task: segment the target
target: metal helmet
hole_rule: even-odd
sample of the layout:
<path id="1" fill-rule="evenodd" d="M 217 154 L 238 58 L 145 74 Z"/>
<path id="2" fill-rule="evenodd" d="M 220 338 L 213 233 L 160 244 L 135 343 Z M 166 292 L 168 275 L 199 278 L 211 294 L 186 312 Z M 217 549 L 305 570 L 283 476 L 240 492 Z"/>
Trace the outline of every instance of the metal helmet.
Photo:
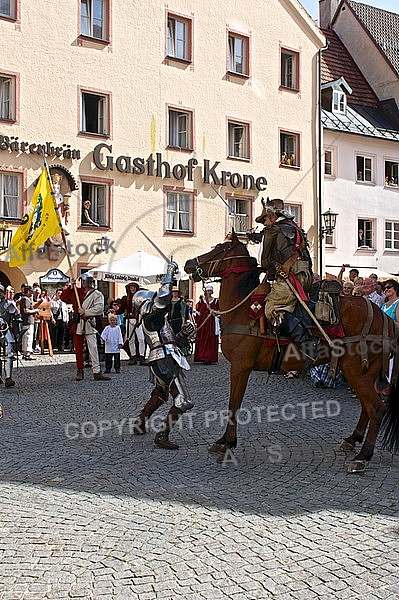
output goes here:
<path id="1" fill-rule="evenodd" d="M 90 287 L 95 287 L 95 280 L 93 276 L 87 272 L 81 275 L 80 278 L 81 281 L 86 281 L 87 285 Z"/>
<path id="2" fill-rule="evenodd" d="M 153 298 L 155 294 L 156 293 L 148 290 L 140 290 L 134 294 L 132 299 L 132 303 L 134 307 L 138 310 L 139 310 L 143 303 Z"/>

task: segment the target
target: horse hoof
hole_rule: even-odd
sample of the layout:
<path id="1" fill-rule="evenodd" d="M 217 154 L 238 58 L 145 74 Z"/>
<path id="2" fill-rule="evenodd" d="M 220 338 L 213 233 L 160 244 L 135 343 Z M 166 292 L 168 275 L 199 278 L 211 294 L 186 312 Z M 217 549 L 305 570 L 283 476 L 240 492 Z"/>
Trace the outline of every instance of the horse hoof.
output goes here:
<path id="1" fill-rule="evenodd" d="M 361 460 L 355 460 L 351 462 L 350 462 L 348 466 L 347 471 L 349 473 L 364 473 L 366 468 L 367 461 Z"/>
<path id="2" fill-rule="evenodd" d="M 224 444 L 221 444 L 217 442 L 215 442 L 212 446 L 208 448 L 208 452 L 211 453 L 222 453 L 224 452 L 226 447 L 225 446 Z"/>
<path id="3" fill-rule="evenodd" d="M 348 442 L 349 441 L 344 440 L 341 445 L 339 450 L 347 453 L 350 452 L 354 450 L 355 446 Z"/>

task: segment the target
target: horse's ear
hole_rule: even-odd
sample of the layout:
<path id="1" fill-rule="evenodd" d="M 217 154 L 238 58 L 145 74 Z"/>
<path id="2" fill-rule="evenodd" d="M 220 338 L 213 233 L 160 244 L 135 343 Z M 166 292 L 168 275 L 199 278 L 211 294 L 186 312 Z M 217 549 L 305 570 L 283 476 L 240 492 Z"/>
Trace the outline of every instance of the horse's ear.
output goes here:
<path id="1" fill-rule="evenodd" d="M 233 226 L 230 238 L 232 242 L 237 243 L 239 242 L 239 239 L 235 231 L 234 227 Z"/>

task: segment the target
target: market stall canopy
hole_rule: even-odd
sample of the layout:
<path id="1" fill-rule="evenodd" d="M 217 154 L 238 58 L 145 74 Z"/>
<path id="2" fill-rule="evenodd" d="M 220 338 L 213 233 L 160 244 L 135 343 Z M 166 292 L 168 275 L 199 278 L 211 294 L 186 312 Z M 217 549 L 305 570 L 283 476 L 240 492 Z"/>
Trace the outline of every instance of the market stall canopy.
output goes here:
<path id="1" fill-rule="evenodd" d="M 157 283 L 161 281 L 163 276 L 166 272 L 168 263 L 164 259 L 150 254 L 143 251 L 138 252 L 121 259 L 93 268 L 89 272 L 95 279 L 109 282 L 120 283 L 127 283 L 131 281 L 137 281 L 142 285 L 147 285 Z M 182 267 L 179 267 L 179 273 L 176 277 L 177 280 L 188 278 Z"/>
<path id="2" fill-rule="evenodd" d="M 349 279 L 349 272 L 352 268 L 356 268 L 359 272 L 359 276 L 366 278 L 373 273 L 377 275 L 379 281 L 384 281 L 388 279 L 392 279 L 399 280 L 399 274 L 393 274 L 385 272 L 377 268 L 369 267 L 361 267 L 351 266 L 346 268 L 343 275 L 343 279 Z M 329 275 L 337 276 L 339 274 L 341 267 L 331 266 L 326 266 L 325 268 L 327 279 Z"/>

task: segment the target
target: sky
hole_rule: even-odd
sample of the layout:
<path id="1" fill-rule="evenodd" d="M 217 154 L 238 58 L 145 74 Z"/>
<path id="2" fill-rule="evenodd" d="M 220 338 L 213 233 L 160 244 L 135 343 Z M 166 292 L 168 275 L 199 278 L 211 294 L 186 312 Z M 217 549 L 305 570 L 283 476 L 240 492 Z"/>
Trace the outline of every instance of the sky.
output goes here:
<path id="1" fill-rule="evenodd" d="M 399 14 L 399 0 L 356 0 L 361 3 L 391 11 Z M 316 21 L 318 20 L 318 0 L 299 0 L 310 16 Z"/>

